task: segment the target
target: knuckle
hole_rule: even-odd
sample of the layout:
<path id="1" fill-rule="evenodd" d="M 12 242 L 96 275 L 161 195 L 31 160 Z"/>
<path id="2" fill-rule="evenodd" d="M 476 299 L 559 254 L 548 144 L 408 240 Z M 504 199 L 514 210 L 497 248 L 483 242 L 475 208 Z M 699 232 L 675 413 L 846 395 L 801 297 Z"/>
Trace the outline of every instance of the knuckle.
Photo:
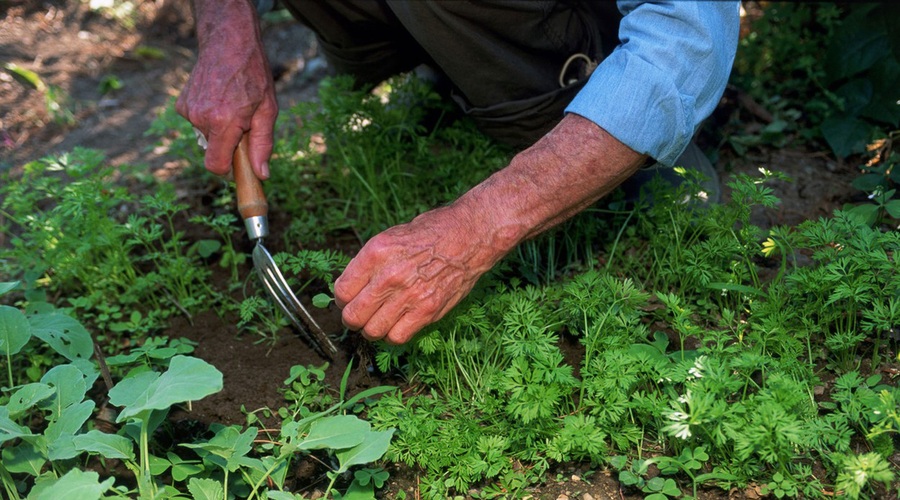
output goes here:
<path id="1" fill-rule="evenodd" d="M 417 308 L 420 312 L 429 317 L 433 317 L 435 315 L 443 308 L 444 302 L 438 293 L 433 292 L 421 295 L 417 302 Z"/>
<path id="2" fill-rule="evenodd" d="M 343 310 L 342 315 L 342 321 L 344 325 L 353 330 L 358 330 L 362 329 L 365 325 L 365 321 L 362 320 L 354 309 L 350 307 L 348 307 Z"/>
<path id="3" fill-rule="evenodd" d="M 367 325 L 366 327 L 361 330 L 364 337 L 370 340 L 378 340 L 384 338 L 386 334 L 384 331 L 378 328 Z"/>

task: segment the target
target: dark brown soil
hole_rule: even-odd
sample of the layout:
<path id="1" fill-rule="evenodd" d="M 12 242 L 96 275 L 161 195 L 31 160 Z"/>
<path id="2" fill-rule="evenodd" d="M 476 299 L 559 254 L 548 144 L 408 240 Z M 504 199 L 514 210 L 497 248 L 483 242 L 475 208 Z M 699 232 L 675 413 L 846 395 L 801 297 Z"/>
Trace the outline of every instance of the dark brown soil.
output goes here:
<path id="1" fill-rule="evenodd" d="M 183 183 L 175 173 L 187 167 L 167 156 L 154 137 L 144 136 L 152 119 L 172 96 L 176 96 L 190 73 L 196 48 L 188 2 L 174 0 L 140 1 L 134 29 L 90 10 L 86 2 L 8 0 L 0 4 L 0 63 L 12 63 L 38 73 L 45 83 L 60 88 L 74 117 L 73 125 L 53 122 L 40 91 L 0 70 L 0 170 L 20 168 L 26 162 L 79 146 L 104 150 L 111 164 L 145 165 L 160 177 Z M 167 335 L 198 341 L 197 354 L 224 372 L 224 390 L 172 415 L 175 420 L 244 424 L 246 411 L 284 406 L 280 391 L 292 365 L 321 365 L 324 361 L 298 335 L 285 329 L 274 341 L 239 334 L 234 318 L 221 318 L 211 311 L 174 321 Z M 734 172 L 755 173 L 760 166 L 788 174 L 794 181 L 775 183 L 776 194 L 783 200 L 779 207 L 754 214 L 759 225 L 793 225 L 807 219 L 826 216 L 856 195 L 848 183 L 857 175 L 857 169 L 822 152 L 789 147 L 752 152 L 740 158 L 724 153 L 718 164 L 724 181 Z M 316 84 L 325 71 L 310 31 L 290 21 L 265 23 L 264 36 L 271 63 L 277 72 L 278 99 L 283 108 L 316 98 Z M 590 471 L 575 464 L 557 471 L 547 485 L 529 494 L 534 498 L 630 498 L 608 472 Z M 369 386 L 398 383 L 369 376 L 366 349 L 351 333 L 342 345 L 345 350 L 327 369 L 329 385 L 337 387 L 349 360 L 355 359 L 349 390 L 354 393 Z M 416 472 L 402 467 L 391 470 L 391 481 L 384 494 L 391 499 L 404 490 L 410 498 L 418 498 Z M 313 310 L 328 333 L 342 331 L 337 310 Z M 103 96 L 98 89 L 106 75 L 115 75 L 123 86 Z M 709 494 L 709 498 L 757 498 L 755 487 L 741 492 Z M 741 114 L 753 120 L 746 110 L 724 100 L 722 115 Z M 141 56 L 142 45 L 160 50 L 162 58 Z M 191 186 L 182 186 L 180 192 L 195 193 Z"/>

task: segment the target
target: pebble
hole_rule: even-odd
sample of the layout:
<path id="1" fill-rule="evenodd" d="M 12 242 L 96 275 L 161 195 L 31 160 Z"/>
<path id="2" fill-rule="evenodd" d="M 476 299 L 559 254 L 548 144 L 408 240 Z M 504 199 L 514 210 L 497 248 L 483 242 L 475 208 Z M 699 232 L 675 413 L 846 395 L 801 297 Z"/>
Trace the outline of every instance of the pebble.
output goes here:
<path id="1" fill-rule="evenodd" d="M 591 494 L 587 493 L 585 493 L 582 498 L 582 500 L 594 500 L 594 498 Z"/>

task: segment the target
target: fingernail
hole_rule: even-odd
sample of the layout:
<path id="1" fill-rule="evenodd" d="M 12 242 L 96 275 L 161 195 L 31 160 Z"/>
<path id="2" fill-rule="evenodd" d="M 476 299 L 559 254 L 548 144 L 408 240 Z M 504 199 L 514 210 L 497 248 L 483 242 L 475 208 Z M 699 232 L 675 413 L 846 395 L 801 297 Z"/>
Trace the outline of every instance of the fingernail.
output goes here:
<path id="1" fill-rule="evenodd" d="M 263 180 L 264 179 L 268 179 L 270 175 L 269 165 L 268 162 L 264 162 L 261 167 L 261 172 Z"/>

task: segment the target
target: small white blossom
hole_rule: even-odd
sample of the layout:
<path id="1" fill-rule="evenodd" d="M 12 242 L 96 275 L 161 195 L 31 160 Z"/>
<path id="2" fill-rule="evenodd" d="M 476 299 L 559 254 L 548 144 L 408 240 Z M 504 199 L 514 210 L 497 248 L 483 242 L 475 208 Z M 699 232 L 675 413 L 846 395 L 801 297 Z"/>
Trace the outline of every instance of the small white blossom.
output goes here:
<path id="1" fill-rule="evenodd" d="M 689 415 L 683 412 L 677 411 L 673 412 L 671 412 L 668 416 L 669 419 L 677 421 L 683 421 L 688 419 Z"/>
<path id="2" fill-rule="evenodd" d="M 689 371 L 689 376 L 696 378 L 702 378 L 703 374 L 702 372 L 704 368 L 705 356 L 701 356 L 695 360 L 694 365 Z"/>

